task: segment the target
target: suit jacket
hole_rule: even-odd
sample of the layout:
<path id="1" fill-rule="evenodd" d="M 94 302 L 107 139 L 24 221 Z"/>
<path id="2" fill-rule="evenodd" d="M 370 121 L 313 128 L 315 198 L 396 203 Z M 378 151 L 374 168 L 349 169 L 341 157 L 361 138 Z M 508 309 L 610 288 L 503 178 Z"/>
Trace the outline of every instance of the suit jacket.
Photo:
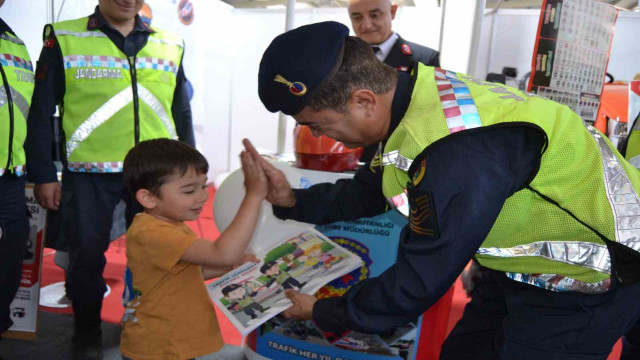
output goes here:
<path id="1" fill-rule="evenodd" d="M 413 62 L 417 61 L 429 66 L 439 67 L 439 52 L 430 48 L 413 43 L 405 40 L 398 34 L 398 38 L 385 59 L 384 63 L 401 71 L 410 72 Z"/>

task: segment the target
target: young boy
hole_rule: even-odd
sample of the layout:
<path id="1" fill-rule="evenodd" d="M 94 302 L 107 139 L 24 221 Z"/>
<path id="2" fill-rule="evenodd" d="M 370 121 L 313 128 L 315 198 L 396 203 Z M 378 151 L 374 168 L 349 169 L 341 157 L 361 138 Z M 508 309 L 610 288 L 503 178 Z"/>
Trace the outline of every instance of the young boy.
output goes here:
<path id="1" fill-rule="evenodd" d="M 197 219 L 208 198 L 206 182 L 208 167 L 206 159 L 196 150 L 182 142 L 166 139 L 157 139 L 141 142 L 130 150 L 124 161 L 124 174 L 125 184 L 145 210 L 136 216 L 127 233 L 127 254 L 128 270 L 125 296 L 126 308 L 120 347 L 123 357 L 135 360 L 154 359 L 190 359 L 217 351 L 223 344 L 214 309 L 203 280 L 222 275 L 245 258 L 244 252 L 256 225 L 261 203 L 267 194 L 267 181 L 262 169 L 249 155 L 243 152 L 241 156 L 246 193 L 236 217 L 215 242 L 198 238 L 184 222 Z"/>

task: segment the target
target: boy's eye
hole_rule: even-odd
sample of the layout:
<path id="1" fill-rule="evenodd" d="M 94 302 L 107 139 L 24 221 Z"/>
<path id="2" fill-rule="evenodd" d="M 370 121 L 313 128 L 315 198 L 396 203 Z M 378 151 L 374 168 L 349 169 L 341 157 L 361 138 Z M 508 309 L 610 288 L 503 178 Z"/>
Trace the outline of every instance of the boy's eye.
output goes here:
<path id="1" fill-rule="evenodd" d="M 183 192 L 185 194 L 193 194 L 194 192 L 194 190 L 188 190 Z"/>

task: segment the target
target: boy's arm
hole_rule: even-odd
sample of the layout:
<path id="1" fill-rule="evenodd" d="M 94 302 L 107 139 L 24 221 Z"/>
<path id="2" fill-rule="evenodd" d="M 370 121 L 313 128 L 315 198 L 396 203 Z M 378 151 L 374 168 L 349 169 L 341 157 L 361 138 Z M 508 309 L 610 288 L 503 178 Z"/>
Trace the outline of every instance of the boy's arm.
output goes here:
<path id="1" fill-rule="evenodd" d="M 231 266 L 238 264 L 243 258 L 244 252 L 250 240 L 256 226 L 261 207 L 261 204 L 267 193 L 267 179 L 262 169 L 249 154 L 243 151 L 241 155 L 242 167 L 245 179 L 245 196 L 234 219 L 228 227 L 215 242 L 199 239 L 186 249 L 182 256 L 181 260 L 195 264 L 218 267 Z"/>
<path id="2" fill-rule="evenodd" d="M 229 272 L 235 268 L 243 264 L 248 262 L 252 262 L 256 263 L 260 261 L 255 255 L 251 254 L 244 254 L 242 260 L 238 263 L 233 266 L 209 266 L 203 265 L 202 270 L 204 279 L 207 280 L 214 278 L 219 277 Z"/>
<path id="3" fill-rule="evenodd" d="M 222 276 L 223 275 L 230 271 L 233 268 L 230 266 L 209 266 L 203 265 L 202 268 L 203 277 L 206 281 L 207 280 Z"/>

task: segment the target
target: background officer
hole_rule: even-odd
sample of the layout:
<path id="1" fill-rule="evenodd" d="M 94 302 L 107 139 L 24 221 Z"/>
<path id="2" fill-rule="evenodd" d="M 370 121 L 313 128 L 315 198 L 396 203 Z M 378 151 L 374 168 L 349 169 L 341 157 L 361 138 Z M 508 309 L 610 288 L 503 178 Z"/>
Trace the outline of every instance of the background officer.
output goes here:
<path id="1" fill-rule="evenodd" d="M 639 174 L 593 127 L 586 128 L 579 116 L 567 107 L 502 85 L 480 81 L 461 74 L 419 64 L 411 75 L 394 70 L 376 60 L 364 41 L 348 36 L 348 29 L 335 21 L 304 26 L 276 37 L 264 53 L 259 72 L 259 96 L 267 109 L 291 115 L 300 124 L 308 125 L 315 135 L 325 135 L 353 147 L 386 141 L 383 155 L 320 198 L 316 191 L 333 185 L 321 184 L 302 190 L 292 190 L 283 174 L 259 156 L 247 140 L 245 146 L 261 164 L 270 182 L 270 200 L 278 217 L 321 224 L 375 215 L 386 210 L 385 201 L 379 198 L 380 188 L 389 202 L 409 215 L 409 223 L 401 235 L 396 264 L 376 278 L 368 279 L 352 287 L 344 296 L 317 300 L 313 296 L 287 291 L 294 304 L 284 315 L 300 319 L 314 319 L 322 330 L 340 332 L 349 329 L 376 333 L 404 324 L 424 312 L 446 292 L 473 256 L 488 270 L 460 320 L 443 346 L 442 359 L 516 358 L 520 359 L 605 358 L 615 343 L 640 317 L 637 301 L 640 297 L 640 256 L 636 240 L 640 234 Z M 382 171 L 382 177 L 370 175 Z"/>
<path id="2" fill-rule="evenodd" d="M 348 12 L 354 31 L 359 38 L 371 45 L 377 58 L 386 64 L 400 71 L 409 72 L 417 61 L 428 66 L 440 67 L 438 51 L 421 45 L 404 40 L 400 35 L 392 31 L 392 20 L 395 18 L 398 6 L 389 0 L 350 0 L 348 4 Z M 360 160 L 365 163 L 370 161 L 377 150 L 377 145 L 364 148 Z"/>
<path id="3" fill-rule="evenodd" d="M 25 253 L 25 248 L 29 234 L 29 228 L 25 198 L 25 153 L 23 147 L 27 131 L 26 120 L 28 115 L 33 89 L 33 73 L 32 64 L 25 45 L 4 21 L 0 18 L 0 69 L 2 86 L 0 90 L 0 334 L 9 329 L 13 323 L 10 317 L 10 306 L 20 285 L 22 264 Z M 4 4 L 4 0 L 0 0 L 0 7 Z"/>
<path id="4" fill-rule="evenodd" d="M 143 0 L 100 0 L 95 12 L 88 17 L 47 25 L 44 31 L 45 39 L 36 72 L 33 108 L 28 120 L 29 135 L 27 141 L 30 179 L 36 183 L 36 195 L 40 204 L 47 209 L 61 208 L 63 237 L 70 249 L 70 262 L 66 280 L 66 292 L 74 308 L 74 343 L 82 347 L 99 344 L 102 300 L 106 287 L 102 274 L 106 260 L 104 254 L 108 247 L 114 208 L 122 198 L 127 204 L 126 216 L 128 224 L 140 207 L 122 185 L 122 162 L 128 150 L 140 141 L 156 138 L 176 138 L 194 145 L 190 108 L 185 87 L 185 78 L 182 66 L 183 42 L 178 36 L 147 25 L 136 15 L 143 4 Z M 50 118 L 57 103 L 62 107 L 62 128 L 65 139 L 65 154 L 61 188 L 57 181 L 56 170 L 52 160 L 52 129 Z"/>

